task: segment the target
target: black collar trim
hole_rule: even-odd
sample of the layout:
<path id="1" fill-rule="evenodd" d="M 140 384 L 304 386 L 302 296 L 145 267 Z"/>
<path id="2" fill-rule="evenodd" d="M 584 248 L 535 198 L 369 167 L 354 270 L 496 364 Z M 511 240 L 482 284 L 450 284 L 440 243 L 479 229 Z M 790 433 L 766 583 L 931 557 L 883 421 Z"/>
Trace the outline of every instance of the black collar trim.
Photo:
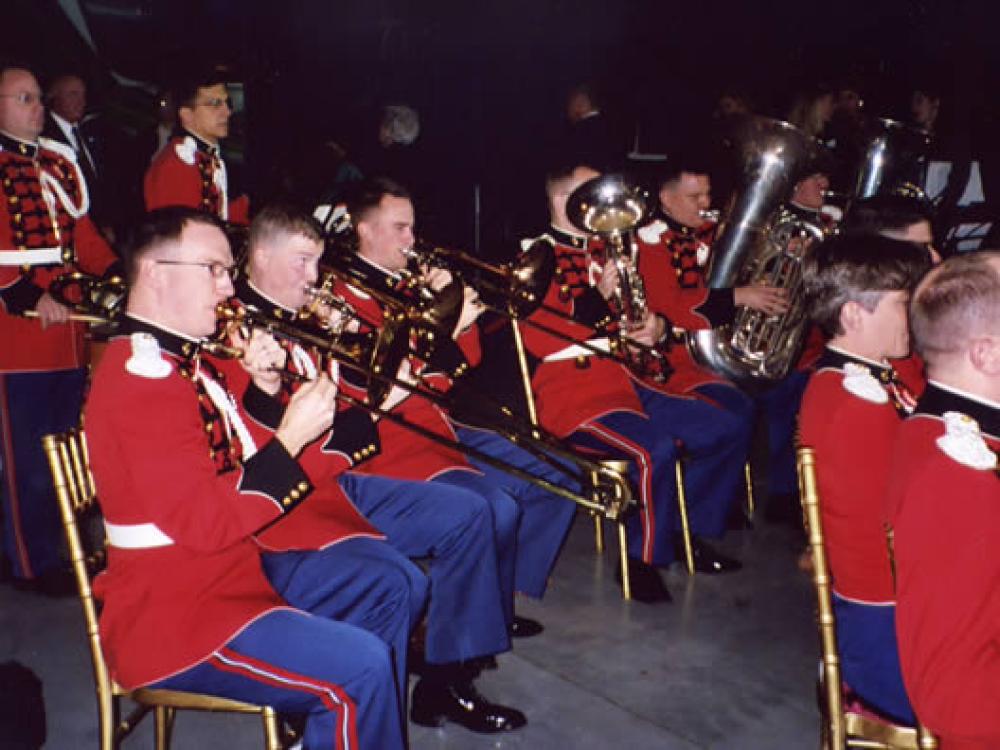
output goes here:
<path id="1" fill-rule="evenodd" d="M 36 157 L 39 147 L 37 143 L 31 143 L 17 138 L 1 131 L 0 132 L 0 151 L 15 153 L 25 157 L 33 159 Z"/>
<path id="2" fill-rule="evenodd" d="M 957 411 L 976 420 L 982 433 L 994 440 L 1000 440 L 1000 409 L 959 391 L 944 387 L 931 381 L 918 402 L 914 415 L 928 415 L 942 417 L 946 411 Z"/>

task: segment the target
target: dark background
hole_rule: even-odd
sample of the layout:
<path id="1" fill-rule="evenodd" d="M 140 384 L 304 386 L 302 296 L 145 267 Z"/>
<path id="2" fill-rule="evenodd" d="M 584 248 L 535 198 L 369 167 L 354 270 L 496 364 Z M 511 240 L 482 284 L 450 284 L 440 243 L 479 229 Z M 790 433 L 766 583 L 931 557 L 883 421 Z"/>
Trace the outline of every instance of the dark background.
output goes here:
<path id="1" fill-rule="evenodd" d="M 237 176 L 259 206 L 287 189 L 285 176 L 308 168 L 312 144 L 328 138 L 343 144 L 351 155 L 363 153 L 373 135 L 379 105 L 406 102 L 421 114 L 420 162 L 433 191 L 432 228 L 445 240 L 470 246 L 473 241 L 473 185 L 479 185 L 485 254 L 543 220 L 540 176 L 548 152 L 561 130 L 566 89 L 581 80 L 594 83 L 607 99 L 605 108 L 646 151 L 663 152 L 708 127 L 711 108 L 722 90 L 735 90 L 748 95 L 757 111 L 783 117 L 795 93 L 821 83 L 859 87 L 869 114 L 905 118 L 914 86 L 930 86 L 943 92 L 942 118 L 982 155 L 994 149 L 1000 77 L 1000 51 L 994 42 L 999 12 L 988 2 L 976 0 L 844 0 L 825 4 L 775 0 L 748 2 L 548 0 L 469 1 L 370 0 L 365 2 L 209 0 L 81 0 L 99 52 L 96 57 L 77 36 L 55 0 L 7 0 L 6 47 L 45 74 L 71 66 L 87 72 L 96 106 L 111 109 L 130 97 L 132 117 L 145 100 L 116 86 L 109 70 L 138 81 L 164 84 L 178 65 L 197 60 L 228 65 L 246 89 L 246 170 Z"/>

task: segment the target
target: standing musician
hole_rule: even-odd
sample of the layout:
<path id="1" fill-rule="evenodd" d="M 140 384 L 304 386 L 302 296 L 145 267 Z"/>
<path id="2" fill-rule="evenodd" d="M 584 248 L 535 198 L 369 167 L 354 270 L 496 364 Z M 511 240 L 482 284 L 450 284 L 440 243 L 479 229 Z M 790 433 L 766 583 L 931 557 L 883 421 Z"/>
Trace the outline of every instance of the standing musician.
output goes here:
<path id="1" fill-rule="evenodd" d="M 171 95 L 181 132 L 156 154 L 144 177 L 144 196 L 147 210 L 170 205 L 184 205 L 213 214 L 224 221 L 245 225 L 249 222 L 249 199 L 245 194 L 231 200 L 228 191 L 228 179 L 219 141 L 228 135 L 231 112 L 229 96 L 224 81 L 216 74 L 205 74 L 199 77 L 188 78 L 177 85 Z"/>
<path id="2" fill-rule="evenodd" d="M 347 464 L 335 453 L 323 452 L 336 438 L 336 386 L 325 376 L 305 385 L 285 404 L 278 402 L 284 353 L 272 338 L 259 332 L 237 342 L 244 354 L 241 362 L 219 360 L 203 351 L 202 340 L 216 330 L 216 306 L 232 294 L 233 257 L 219 220 L 185 206 L 153 211 L 138 228 L 130 256 L 127 316 L 96 371 L 85 412 L 91 458 L 108 537 L 108 569 L 95 582 L 95 594 L 104 601 L 99 631 L 113 680 L 128 688 L 147 687 L 202 692 L 275 707 L 279 711 L 306 715 L 304 742 L 306 747 L 402 747 L 403 664 L 410 630 L 426 596 L 426 580 L 413 564 L 386 544 L 343 498 L 332 475 Z M 273 429 L 260 416 L 271 414 Z M 304 512 L 311 525 L 295 519 Z"/>
<path id="3" fill-rule="evenodd" d="M 799 417 L 801 443 L 815 450 L 826 549 L 833 578 L 833 601 L 837 624 L 837 638 L 844 680 L 863 702 L 894 721 L 912 725 L 915 719 L 903 685 L 896 642 L 894 586 L 886 541 L 886 493 L 892 449 L 901 421 L 912 411 L 916 401 L 890 365 L 890 358 L 906 357 L 910 349 L 906 312 L 910 291 L 928 267 L 927 255 L 913 244 L 874 235 L 831 238 L 812 251 L 804 269 L 810 317 L 830 338 L 806 389 Z"/>
<path id="4" fill-rule="evenodd" d="M 666 566 L 675 558 L 674 538 L 677 527 L 677 502 L 674 469 L 676 454 L 674 427 L 645 410 L 627 368 L 617 360 L 594 355 L 592 349 L 572 344 L 532 326 L 533 321 L 558 330 L 573 339 L 588 340 L 596 347 L 608 347 L 607 330 L 616 315 L 607 302 L 617 289 L 613 261 L 605 259 L 600 241 L 577 233 L 566 214 L 567 199 L 578 187 L 599 174 L 589 167 L 562 165 L 551 171 L 546 183 L 551 225 L 541 240 L 551 243 L 556 255 L 556 274 L 542 306 L 520 325 L 526 348 L 534 359 L 532 385 L 541 424 L 560 437 L 565 437 L 582 447 L 629 458 L 633 462 L 632 473 L 640 492 L 640 512 L 628 522 L 629 566 L 635 598 L 648 602 L 669 600 L 669 593 L 654 566 Z M 628 336 L 644 345 L 653 345 L 663 336 L 662 319 L 652 314 Z M 719 572 L 736 564 L 701 545 L 698 556 L 700 568 Z"/>
<path id="5" fill-rule="evenodd" d="M 39 86 L 30 70 L 13 66 L 0 67 L 0 173 L 3 195 L 0 218 L 0 412 L 3 477 L 3 552 L 17 582 L 52 591 L 61 587 L 70 592 L 71 578 L 60 574 L 60 519 L 40 440 L 43 434 L 65 430 L 78 423 L 86 372 L 84 325 L 69 320 L 70 309 L 56 301 L 48 290 L 53 278 L 77 269 L 99 276 L 113 269 L 114 255 L 89 218 L 87 186 L 72 148 L 43 138 L 44 113 Z"/>
<path id="6" fill-rule="evenodd" d="M 915 344 L 927 364 L 928 384 L 912 416 L 900 426 L 893 457 L 888 496 L 890 517 L 894 522 L 897 581 L 897 630 L 904 682 L 918 716 L 939 738 L 947 750 L 984 750 L 1000 746 L 1000 717 L 995 708 L 1000 686 L 1000 615 L 996 593 L 1000 574 L 1000 556 L 996 543 L 1000 527 L 1000 252 L 986 251 L 953 256 L 932 270 L 917 287 L 910 305 L 910 320 Z"/>
<path id="7" fill-rule="evenodd" d="M 343 488 L 356 508 L 387 536 L 389 543 L 409 557 L 431 557 L 429 572 L 432 592 L 427 618 L 425 677 L 414 692 L 413 720 L 425 724 L 448 718 L 478 732 L 496 732 L 521 726 L 525 721 L 521 712 L 489 702 L 480 695 L 472 683 L 475 659 L 509 649 L 510 645 L 498 567 L 493 515 L 487 498 L 470 488 L 441 482 L 433 484 L 361 472 L 378 463 L 376 446 L 379 442 L 399 460 L 405 435 L 409 449 L 425 455 L 408 456 L 414 471 L 422 458 L 432 462 L 439 460 L 426 440 L 388 430 L 377 424 L 366 410 L 353 405 L 341 410 L 336 420 L 347 429 L 346 442 L 328 447 L 351 461 L 353 472 L 340 478 Z M 237 282 L 238 299 L 277 320 L 290 320 L 309 303 L 308 291 L 318 280 L 318 265 L 324 249 L 322 231 L 309 216 L 282 206 L 267 206 L 255 218 L 251 226 L 247 275 Z M 323 354 L 289 343 L 289 368 L 310 379 L 325 371 L 359 399 L 358 373 Z M 409 395 L 396 385 L 380 408 L 390 411 Z"/>

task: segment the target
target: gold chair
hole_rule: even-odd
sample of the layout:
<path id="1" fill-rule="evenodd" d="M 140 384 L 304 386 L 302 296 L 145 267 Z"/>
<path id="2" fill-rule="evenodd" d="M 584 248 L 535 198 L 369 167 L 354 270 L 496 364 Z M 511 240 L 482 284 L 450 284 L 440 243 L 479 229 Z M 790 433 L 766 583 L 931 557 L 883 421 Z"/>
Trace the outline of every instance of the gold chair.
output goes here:
<path id="1" fill-rule="evenodd" d="M 275 709 L 207 695 L 164 690 L 144 689 L 126 690 L 115 684 L 110 677 L 103 655 L 99 638 L 97 606 L 92 594 L 91 580 L 105 562 L 105 542 L 102 522 L 96 500 L 96 490 L 90 470 L 85 437 L 82 431 L 73 430 L 63 434 L 46 435 L 42 441 L 53 479 L 72 565 L 84 614 L 96 688 L 99 714 L 101 750 L 116 750 L 147 713 L 153 711 L 155 724 L 155 745 L 158 750 L 168 750 L 176 710 L 221 711 L 261 715 L 263 724 L 266 750 L 281 750 L 284 743 Z M 130 699 L 136 706 L 123 720 L 121 712 L 121 698 Z"/>
<path id="2" fill-rule="evenodd" d="M 675 480 L 678 503 L 678 508 L 681 525 L 681 535 L 686 570 L 690 575 L 694 575 L 695 569 L 691 531 L 688 516 L 683 464 L 685 457 L 682 452 L 675 461 Z M 746 514 L 748 520 L 752 519 L 755 507 L 752 472 L 749 459 L 744 466 L 744 477 L 747 497 Z M 598 553 L 603 553 L 605 547 L 604 536 L 603 520 L 600 516 L 594 515 L 595 531 L 595 546 Z M 627 572 L 623 569 L 627 564 L 626 555 L 622 555 L 623 581 L 627 581 Z M 620 525 L 619 534 L 620 539 L 624 545 L 624 527 Z M 630 595 L 623 597 L 629 599 Z M 623 593 L 625 588 L 623 583 Z"/>
<path id="3" fill-rule="evenodd" d="M 936 738 L 922 726 L 913 727 L 897 725 L 879 720 L 845 707 L 833 607 L 831 580 L 825 547 L 816 476 L 814 449 L 800 446 L 797 450 L 797 464 L 803 514 L 813 560 L 813 576 L 817 597 L 818 621 L 822 655 L 820 680 L 822 724 L 821 729 L 821 747 L 825 750 L 840 750 L 844 748 L 874 748 L 884 750 L 932 750 L 939 747 Z"/>

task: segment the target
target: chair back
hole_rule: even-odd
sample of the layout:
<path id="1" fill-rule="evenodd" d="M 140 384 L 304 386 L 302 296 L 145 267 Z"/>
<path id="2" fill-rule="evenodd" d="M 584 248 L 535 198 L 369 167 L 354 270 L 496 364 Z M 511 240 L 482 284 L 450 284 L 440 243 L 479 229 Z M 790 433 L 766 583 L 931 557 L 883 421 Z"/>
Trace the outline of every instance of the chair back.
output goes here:
<path id="1" fill-rule="evenodd" d="M 112 695 L 112 684 L 100 645 L 97 605 L 93 596 L 91 584 L 93 578 L 106 564 L 105 534 L 96 496 L 96 490 L 90 467 L 85 435 L 82 430 L 72 430 L 65 433 L 44 435 L 42 442 L 52 477 L 72 567 L 83 611 L 99 701 L 103 703 Z"/>
<path id="2" fill-rule="evenodd" d="M 812 557 L 822 655 L 821 687 L 824 713 L 824 748 L 884 748 L 888 750 L 936 750 L 939 742 L 926 728 L 919 724 L 915 727 L 900 726 L 870 718 L 866 715 L 845 709 L 832 592 L 832 579 L 826 553 L 817 480 L 815 450 L 807 446 L 799 446 L 796 452 L 801 504 Z M 887 526 L 887 543 L 894 581 L 895 571 L 892 527 Z"/>

